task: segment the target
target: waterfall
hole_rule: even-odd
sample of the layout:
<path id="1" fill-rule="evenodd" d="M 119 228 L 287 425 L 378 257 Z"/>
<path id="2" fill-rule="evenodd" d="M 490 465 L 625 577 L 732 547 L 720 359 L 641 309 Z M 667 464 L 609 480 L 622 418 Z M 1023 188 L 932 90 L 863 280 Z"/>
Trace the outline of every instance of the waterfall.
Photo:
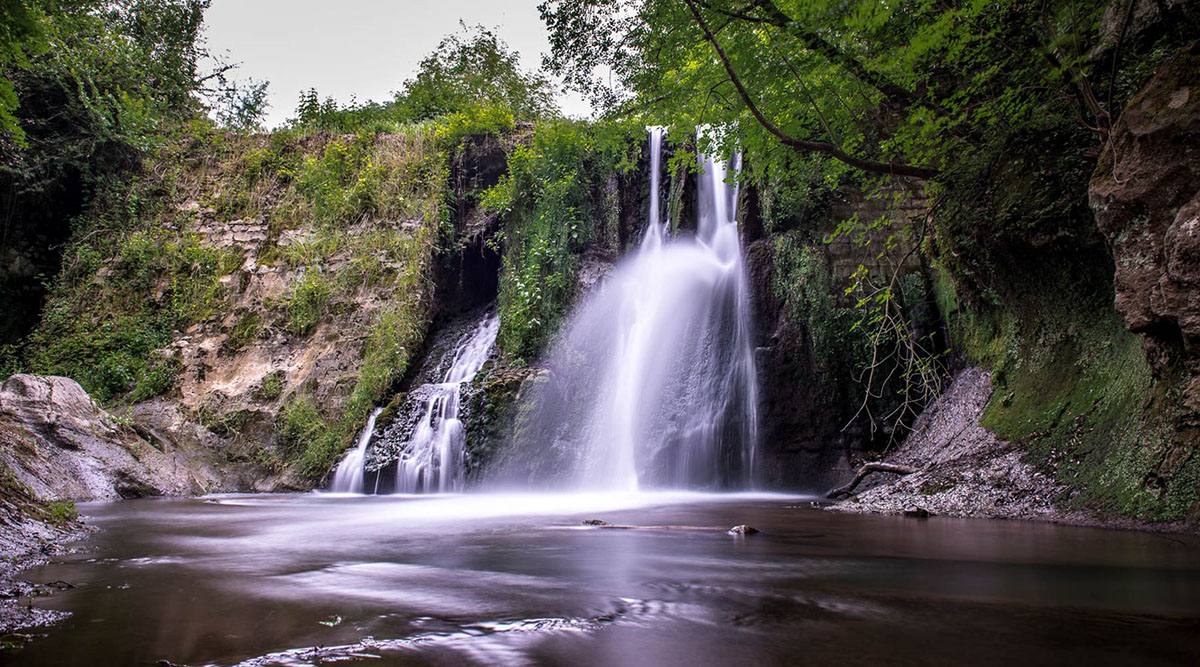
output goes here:
<path id="1" fill-rule="evenodd" d="M 666 236 L 666 225 L 661 219 L 660 211 L 661 195 L 661 174 L 662 142 L 666 128 L 652 125 L 649 129 L 650 173 L 650 191 L 648 221 L 642 242 L 639 248 L 639 253 L 657 252 L 661 248 Z"/>
<path id="2" fill-rule="evenodd" d="M 580 304 L 547 362 L 549 372 L 523 411 L 529 416 L 517 425 L 516 453 L 501 474 L 514 482 L 524 470 L 562 468 L 572 470 L 567 485 L 622 490 L 649 488 L 744 488 L 750 484 L 757 433 L 757 398 L 747 277 L 736 222 L 737 187 L 726 182 L 728 165 L 712 156 L 702 157 L 696 235 L 669 239 L 658 209 L 662 129 L 650 128 L 651 192 L 648 225 L 640 247 L 617 266 L 607 283 Z"/>
<path id="3" fill-rule="evenodd" d="M 396 464 L 396 493 L 453 492 L 462 490 L 464 479 L 465 430 L 459 418 L 460 398 L 463 385 L 471 380 L 485 363 L 493 347 L 499 328 L 499 317 L 490 313 L 480 324 L 462 338 L 454 350 L 452 361 L 440 382 L 424 385 L 412 393 L 425 395 L 422 417 L 408 440 L 400 447 L 400 457 Z"/>
<path id="4" fill-rule="evenodd" d="M 383 410 L 377 407 L 372 413 L 359 436 L 357 446 L 347 454 L 337 468 L 330 487 L 331 491 L 341 493 L 363 493 L 364 466 L 366 450 L 372 437 L 377 417 Z"/>

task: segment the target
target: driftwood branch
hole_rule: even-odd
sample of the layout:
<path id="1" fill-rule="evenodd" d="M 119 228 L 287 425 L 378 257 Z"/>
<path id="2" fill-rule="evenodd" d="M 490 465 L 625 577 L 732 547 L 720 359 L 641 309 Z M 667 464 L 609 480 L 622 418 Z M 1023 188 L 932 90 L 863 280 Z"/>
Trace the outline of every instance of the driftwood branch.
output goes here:
<path id="1" fill-rule="evenodd" d="M 871 462 L 863 465 L 852 480 L 847 484 L 832 490 L 827 494 L 827 498 L 834 499 L 844 496 L 849 496 L 853 491 L 863 480 L 868 475 L 875 472 L 889 473 L 902 476 L 914 473 L 918 470 L 909 466 L 877 462 Z"/>

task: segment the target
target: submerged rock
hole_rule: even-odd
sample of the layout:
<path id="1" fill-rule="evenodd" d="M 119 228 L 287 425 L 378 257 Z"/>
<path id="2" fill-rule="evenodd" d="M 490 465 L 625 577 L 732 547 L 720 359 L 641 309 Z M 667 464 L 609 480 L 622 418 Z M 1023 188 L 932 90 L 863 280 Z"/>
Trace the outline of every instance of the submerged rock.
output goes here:
<path id="1" fill-rule="evenodd" d="M 743 524 L 732 527 L 728 532 L 729 534 L 738 535 L 750 535 L 759 533 L 760 531 L 748 525 Z"/>
<path id="2" fill-rule="evenodd" d="M 582 525 L 593 526 L 601 526 L 608 525 L 608 522 L 598 519 L 588 519 L 588 520 L 581 521 Z"/>

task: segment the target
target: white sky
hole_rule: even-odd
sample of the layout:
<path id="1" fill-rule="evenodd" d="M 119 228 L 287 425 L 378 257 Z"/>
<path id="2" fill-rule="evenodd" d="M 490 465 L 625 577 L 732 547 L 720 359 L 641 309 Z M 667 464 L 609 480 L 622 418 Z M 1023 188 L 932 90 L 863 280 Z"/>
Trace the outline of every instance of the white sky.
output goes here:
<path id="1" fill-rule="evenodd" d="M 539 0 L 436 0 L 432 2 L 369 0 L 213 0 L 205 19 L 208 48 L 239 65 L 236 77 L 270 81 L 266 125 L 274 128 L 293 115 L 300 91 L 315 87 L 322 98 L 330 96 L 345 104 L 354 95 L 359 102 L 388 100 L 414 74 L 420 60 L 434 50 L 444 35 L 459 30 L 460 18 L 470 26 L 481 24 L 496 31 L 519 54 L 526 69 L 539 68 L 542 53 L 549 50 L 546 29 L 536 9 Z M 559 104 L 569 116 L 589 116 L 588 104 L 576 96 L 560 97 Z"/>

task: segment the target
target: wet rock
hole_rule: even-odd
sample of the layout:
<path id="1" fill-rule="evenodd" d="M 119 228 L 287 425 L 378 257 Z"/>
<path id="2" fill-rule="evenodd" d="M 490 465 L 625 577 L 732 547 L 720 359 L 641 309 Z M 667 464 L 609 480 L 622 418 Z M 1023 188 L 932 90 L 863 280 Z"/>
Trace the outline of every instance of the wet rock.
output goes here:
<path id="1" fill-rule="evenodd" d="M 912 507 L 904 510 L 903 515 L 910 518 L 928 518 L 932 515 L 929 511 L 922 507 Z"/>
<path id="2" fill-rule="evenodd" d="M 743 524 L 732 527 L 728 532 L 729 534 L 738 535 L 750 535 L 759 533 L 760 531 L 748 525 Z"/>

